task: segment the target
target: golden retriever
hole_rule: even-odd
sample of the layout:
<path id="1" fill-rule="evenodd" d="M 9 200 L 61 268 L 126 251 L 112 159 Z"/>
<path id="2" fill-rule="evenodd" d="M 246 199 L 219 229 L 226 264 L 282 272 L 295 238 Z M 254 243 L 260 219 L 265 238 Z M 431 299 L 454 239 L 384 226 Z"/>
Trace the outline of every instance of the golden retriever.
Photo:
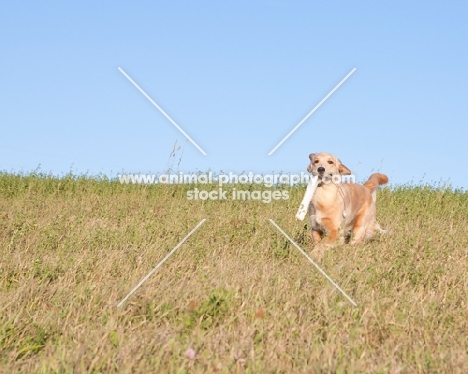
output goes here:
<path id="1" fill-rule="evenodd" d="M 312 229 L 313 243 L 321 242 L 323 234 L 328 234 L 324 241 L 325 245 L 334 245 L 339 238 L 341 242 L 351 239 L 351 244 L 357 243 L 374 235 L 376 231 L 385 232 L 376 221 L 376 192 L 379 186 L 388 182 L 388 176 L 378 173 L 372 174 L 364 185 L 353 183 L 341 183 L 342 175 L 351 175 L 351 171 L 336 157 L 328 153 L 309 154 L 310 162 L 307 171 L 318 177 L 318 185 L 309 207 L 309 213 Z"/>

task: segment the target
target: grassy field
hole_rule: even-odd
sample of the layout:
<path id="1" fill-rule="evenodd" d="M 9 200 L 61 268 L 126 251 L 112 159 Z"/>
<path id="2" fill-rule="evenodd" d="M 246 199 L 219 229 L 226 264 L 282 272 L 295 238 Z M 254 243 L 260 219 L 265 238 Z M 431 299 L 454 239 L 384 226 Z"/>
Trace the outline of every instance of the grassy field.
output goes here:
<path id="1" fill-rule="evenodd" d="M 309 254 L 313 248 L 307 222 L 297 222 L 294 217 L 305 189 L 287 187 L 289 199 L 264 204 L 258 201 L 187 201 L 186 194 L 191 185 L 123 185 L 115 181 L 69 176 L 58 179 L 50 176 L 0 174 L 0 372 L 5 373 L 167 373 L 238 373 L 468 373 L 468 193 L 439 187 L 400 187 L 381 189 L 378 198 L 378 220 L 390 234 L 359 246 L 339 246 L 327 252 L 319 264 L 359 306 L 353 307 L 269 222 L 270 217 Z M 120 307 L 116 306 L 203 218 L 207 221 Z M 191 347 L 196 352 L 193 359 L 186 354 Z"/>

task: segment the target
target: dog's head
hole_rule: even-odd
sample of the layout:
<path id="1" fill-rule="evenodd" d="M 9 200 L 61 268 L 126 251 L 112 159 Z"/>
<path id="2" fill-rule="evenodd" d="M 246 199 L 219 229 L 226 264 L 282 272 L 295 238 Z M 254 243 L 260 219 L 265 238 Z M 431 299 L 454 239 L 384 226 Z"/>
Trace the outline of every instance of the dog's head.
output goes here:
<path id="1" fill-rule="evenodd" d="M 307 169 L 307 171 L 315 176 L 316 175 L 321 179 L 325 176 L 329 177 L 337 174 L 344 175 L 351 175 L 351 171 L 344 165 L 342 164 L 340 160 L 331 154 L 322 152 L 321 153 L 311 154 L 309 155 L 310 163 Z"/>

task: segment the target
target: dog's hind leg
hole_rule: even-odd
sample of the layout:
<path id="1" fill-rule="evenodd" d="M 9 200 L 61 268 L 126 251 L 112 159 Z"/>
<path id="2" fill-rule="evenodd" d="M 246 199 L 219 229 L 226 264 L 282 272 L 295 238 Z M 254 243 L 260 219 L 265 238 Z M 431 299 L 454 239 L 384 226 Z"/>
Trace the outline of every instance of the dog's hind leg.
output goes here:
<path id="1" fill-rule="evenodd" d="M 370 225 L 368 221 L 368 216 L 367 218 L 365 214 L 360 213 L 356 218 L 353 226 L 352 233 L 352 237 L 351 244 L 355 244 L 360 242 L 366 238 L 367 232 L 370 226 Z M 372 231 L 374 230 L 369 230 Z"/>

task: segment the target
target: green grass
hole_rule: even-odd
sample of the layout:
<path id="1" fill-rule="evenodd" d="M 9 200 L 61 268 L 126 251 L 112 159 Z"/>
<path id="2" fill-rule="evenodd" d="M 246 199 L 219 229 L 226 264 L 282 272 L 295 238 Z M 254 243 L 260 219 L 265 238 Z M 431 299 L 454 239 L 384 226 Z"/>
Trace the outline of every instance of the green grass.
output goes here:
<path id="1" fill-rule="evenodd" d="M 3 173 L 0 178 L 0 372 L 49 373 L 191 372 L 312 373 L 414 372 L 427 373 L 468 373 L 467 336 L 468 193 L 444 187 L 408 186 L 381 189 L 378 198 L 378 221 L 390 234 L 357 246 L 343 245 L 329 250 L 319 264 L 359 305 L 355 308 L 321 276 L 316 270 L 269 222 L 270 217 L 309 254 L 313 248 L 307 222 L 297 222 L 294 217 L 305 188 L 287 188 L 289 199 L 264 203 L 257 201 L 190 201 L 185 198 L 190 185 L 123 185 L 109 179 L 68 176 L 60 178 L 41 174 L 15 175 Z M 132 295 L 121 309 L 116 306 L 144 276 L 205 217 L 207 221 Z M 196 351 L 195 359 L 190 361 L 183 353 L 191 347 Z M 216 189 L 205 185 L 198 188 Z"/>

